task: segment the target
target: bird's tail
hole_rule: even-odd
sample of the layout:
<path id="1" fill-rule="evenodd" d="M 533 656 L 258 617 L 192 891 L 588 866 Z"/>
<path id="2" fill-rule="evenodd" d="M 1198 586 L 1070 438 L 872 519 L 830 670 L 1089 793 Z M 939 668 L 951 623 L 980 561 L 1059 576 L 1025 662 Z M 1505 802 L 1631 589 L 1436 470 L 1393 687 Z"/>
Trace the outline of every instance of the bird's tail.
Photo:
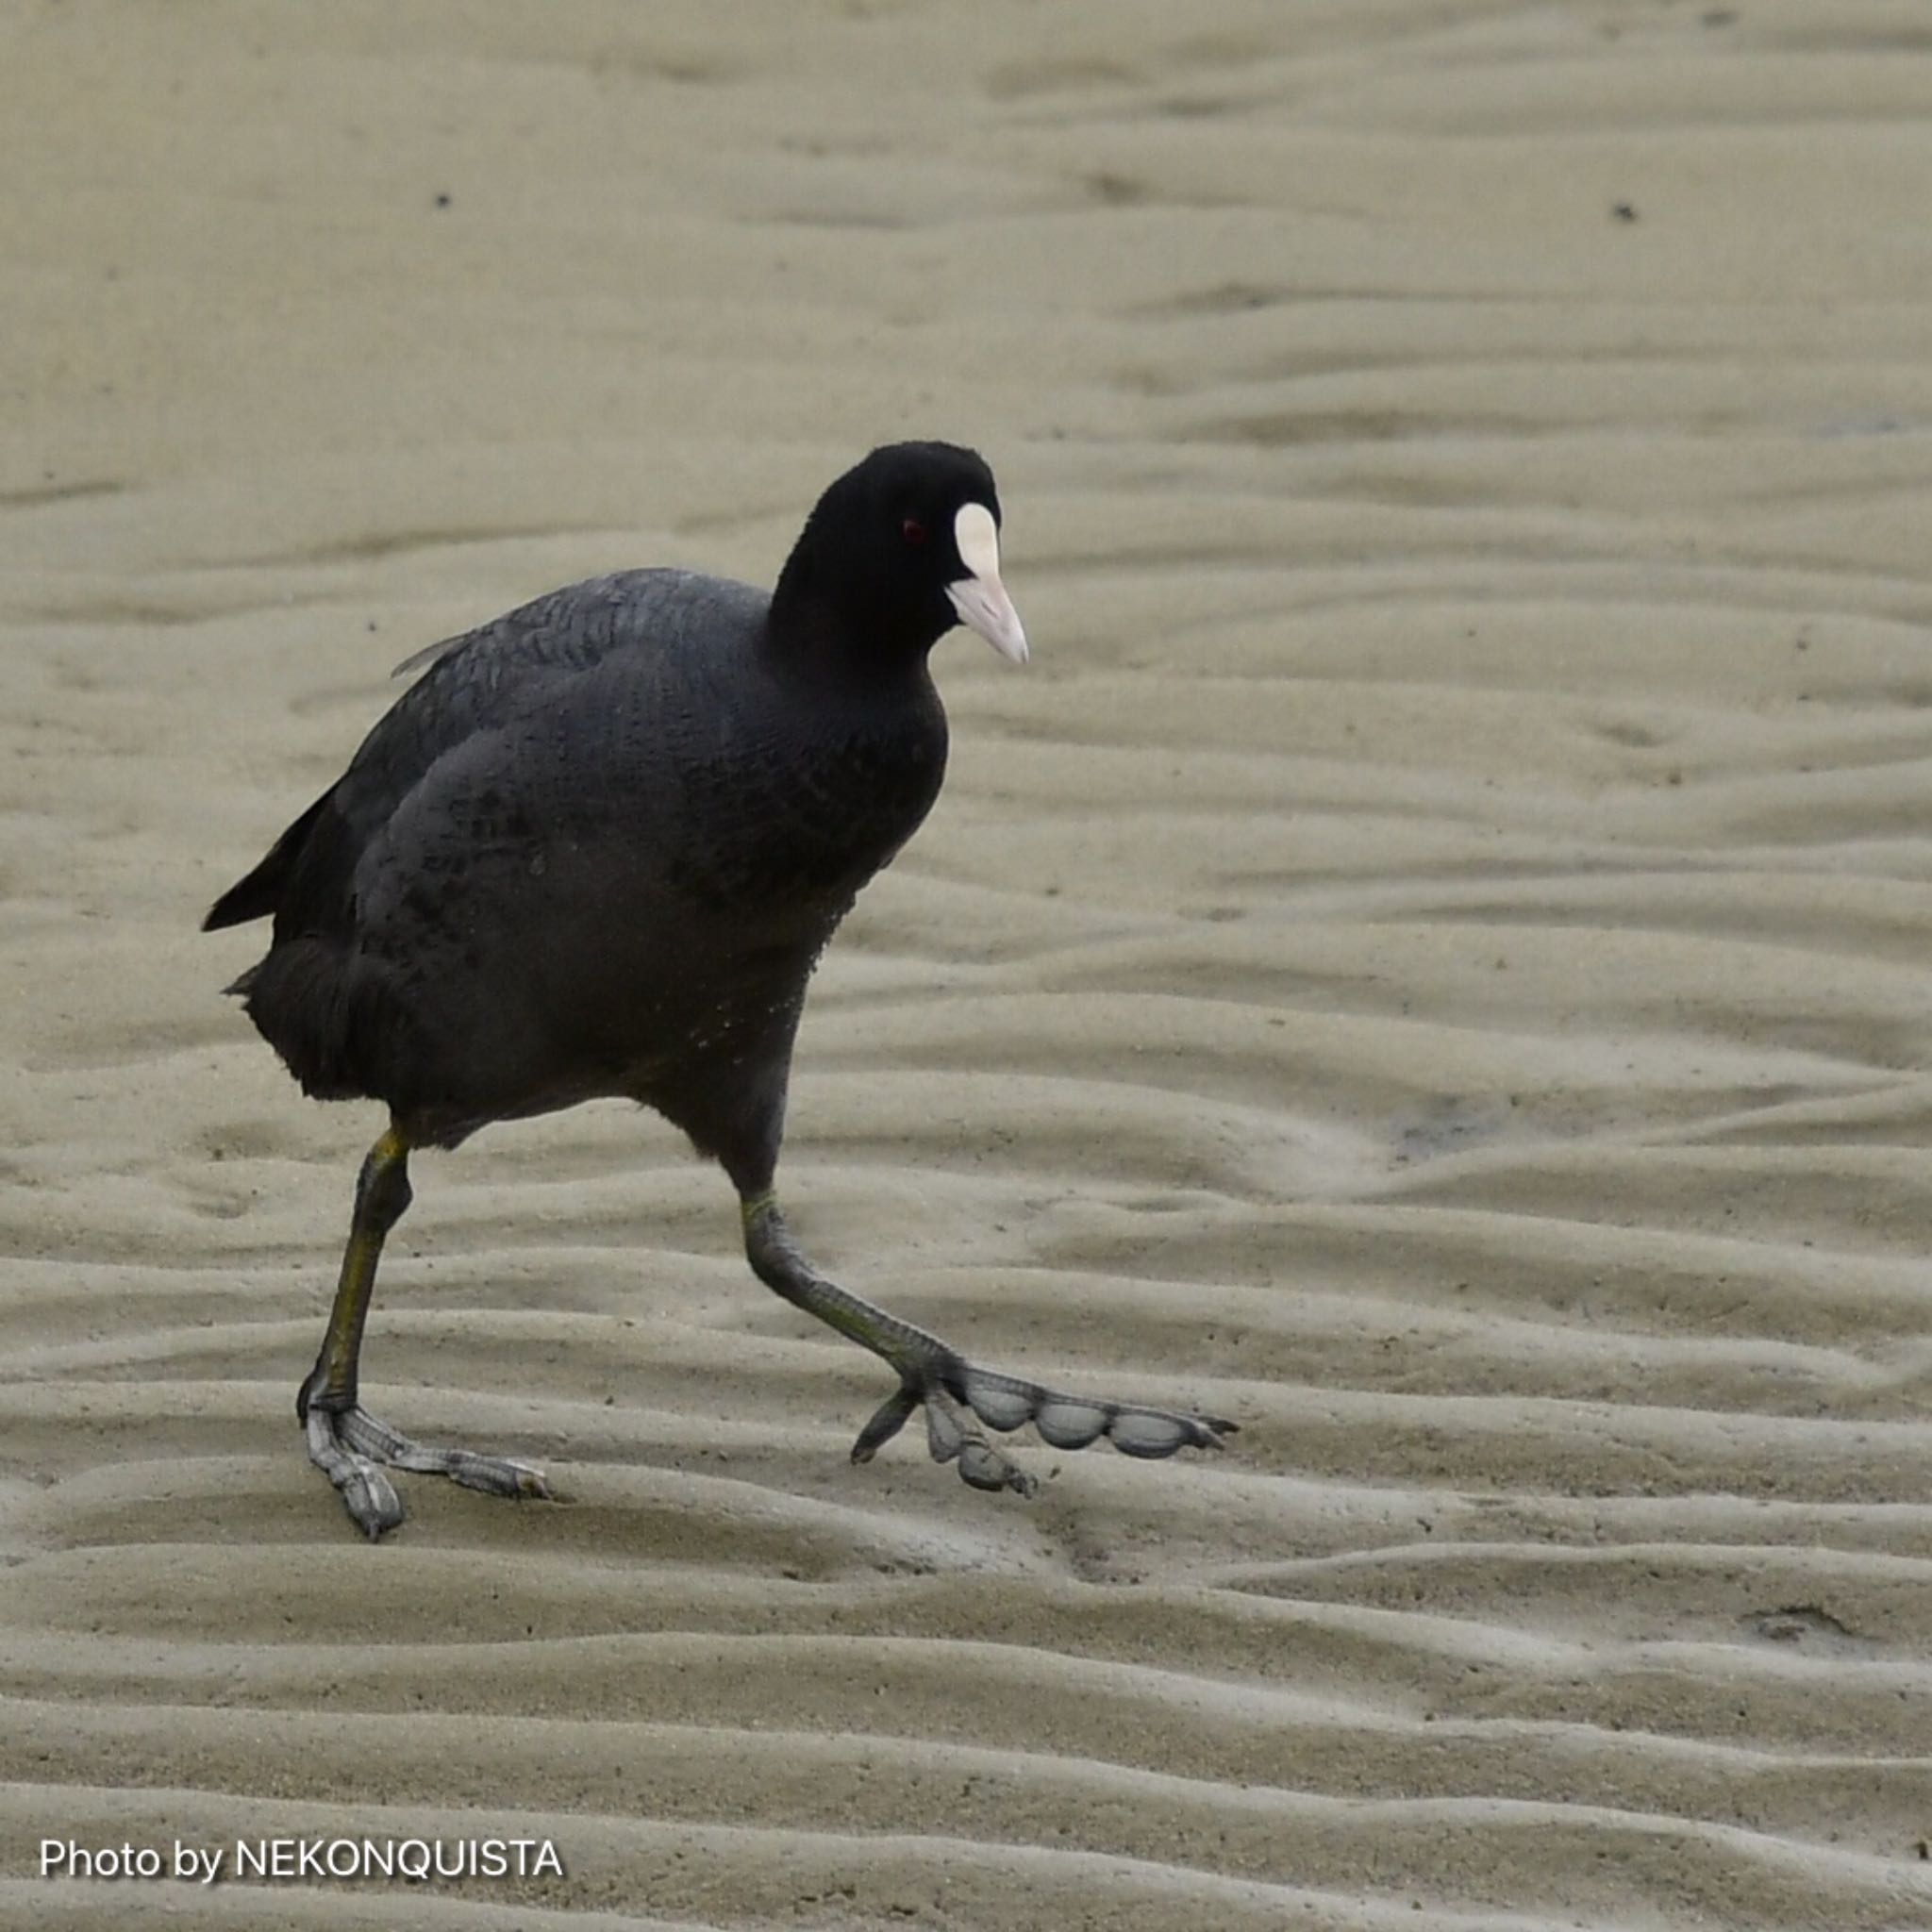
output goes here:
<path id="1" fill-rule="evenodd" d="M 331 793 L 325 793 L 287 828 L 260 862 L 215 901 L 202 923 L 204 931 L 224 928 L 275 914 L 280 904 L 283 891 Z M 240 981 L 230 991 L 246 991 Z"/>

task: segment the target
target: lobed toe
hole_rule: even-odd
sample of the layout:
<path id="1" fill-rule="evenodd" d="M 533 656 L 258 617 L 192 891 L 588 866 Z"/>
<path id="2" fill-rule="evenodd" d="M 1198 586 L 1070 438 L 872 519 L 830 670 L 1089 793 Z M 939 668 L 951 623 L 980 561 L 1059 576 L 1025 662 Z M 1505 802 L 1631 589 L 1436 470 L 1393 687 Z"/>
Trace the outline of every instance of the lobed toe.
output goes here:
<path id="1" fill-rule="evenodd" d="M 971 1486 L 989 1491 L 1010 1490 L 1026 1498 L 1037 1492 L 1038 1481 L 1031 1474 L 983 1441 L 969 1439 L 960 1449 L 958 1459 L 960 1475 Z"/>
<path id="2" fill-rule="evenodd" d="M 963 1377 L 964 1397 L 977 1417 L 989 1426 L 1003 1433 L 1014 1431 L 1032 1419 L 1043 1392 L 1035 1386 L 1003 1374 L 969 1368 Z"/>
<path id="3" fill-rule="evenodd" d="M 337 1485 L 346 1511 L 373 1542 L 401 1524 L 406 1515 L 396 1491 L 380 1467 L 359 1457 L 353 1458 L 354 1466 Z"/>
<path id="4" fill-rule="evenodd" d="M 850 1452 L 850 1458 L 856 1465 L 869 1462 L 882 1444 L 893 1437 L 920 1406 L 921 1398 L 916 1389 L 903 1384 L 878 1409 L 862 1428 Z"/>
<path id="5" fill-rule="evenodd" d="M 444 1474 L 460 1485 L 489 1493 L 514 1499 L 550 1499 L 551 1492 L 542 1473 L 529 1466 L 505 1458 L 485 1457 L 470 1452 L 453 1452 Z"/>
<path id="6" fill-rule="evenodd" d="M 1058 1448 L 1075 1450 L 1089 1445 L 1108 1431 L 1111 1414 L 1108 1406 L 1057 1394 L 1046 1394 L 1038 1406 L 1033 1418 L 1037 1431 L 1045 1441 Z"/>
<path id="7" fill-rule="evenodd" d="M 1220 1447 L 1218 1437 L 1196 1418 L 1157 1411 L 1128 1409 L 1116 1416 L 1109 1435 L 1118 1450 L 1131 1457 L 1158 1459 L 1171 1456 L 1183 1447 Z"/>

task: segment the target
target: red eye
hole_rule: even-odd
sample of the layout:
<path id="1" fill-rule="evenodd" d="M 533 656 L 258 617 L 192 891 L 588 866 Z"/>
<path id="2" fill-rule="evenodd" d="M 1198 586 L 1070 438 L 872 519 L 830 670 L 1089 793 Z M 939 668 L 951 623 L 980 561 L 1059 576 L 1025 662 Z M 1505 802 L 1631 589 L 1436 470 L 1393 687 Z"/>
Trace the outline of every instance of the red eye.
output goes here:
<path id="1" fill-rule="evenodd" d="M 902 534 L 906 542 L 911 546 L 923 545 L 927 540 L 927 530 L 925 525 L 919 518 L 908 516 L 902 524 Z"/>

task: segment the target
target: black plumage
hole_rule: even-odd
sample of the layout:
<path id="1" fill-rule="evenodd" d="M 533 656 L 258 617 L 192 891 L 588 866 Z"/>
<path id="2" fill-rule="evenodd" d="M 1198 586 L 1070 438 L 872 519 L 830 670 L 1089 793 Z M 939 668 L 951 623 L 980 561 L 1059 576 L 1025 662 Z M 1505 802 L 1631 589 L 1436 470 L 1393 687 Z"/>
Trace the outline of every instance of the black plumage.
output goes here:
<path id="1" fill-rule="evenodd" d="M 435 1471 L 504 1493 L 541 1492 L 541 1477 L 514 1462 L 415 1445 L 361 1411 L 355 1386 L 361 1330 L 383 1238 L 408 1202 L 408 1149 L 458 1143 L 482 1125 L 617 1094 L 655 1108 L 724 1166 L 741 1195 L 751 1264 L 770 1286 L 884 1356 L 902 1383 L 854 1451 L 862 1459 L 924 1402 L 935 1452 L 982 1487 L 1031 1487 L 972 1422 L 1008 1429 L 1028 1419 L 1066 1446 L 1104 1433 L 1139 1455 L 1214 1443 L 1228 1424 L 1067 1396 L 974 1368 L 945 1345 L 825 1281 L 796 1250 L 772 1196 L 793 1039 L 812 967 L 858 891 L 918 828 L 941 789 L 948 733 L 926 658 L 941 634 L 962 620 L 1018 660 L 1025 641 L 998 577 L 998 501 L 990 471 L 973 451 L 924 442 L 879 449 L 825 491 L 771 593 L 682 571 L 629 571 L 559 590 L 426 654 L 425 674 L 372 730 L 343 774 L 208 913 L 208 928 L 273 916 L 272 948 L 230 988 L 311 1096 L 382 1100 L 392 1122 L 365 1162 L 337 1304 L 318 1363 L 297 1401 L 312 1453 L 371 1536 L 402 1518 L 382 1464 Z"/>

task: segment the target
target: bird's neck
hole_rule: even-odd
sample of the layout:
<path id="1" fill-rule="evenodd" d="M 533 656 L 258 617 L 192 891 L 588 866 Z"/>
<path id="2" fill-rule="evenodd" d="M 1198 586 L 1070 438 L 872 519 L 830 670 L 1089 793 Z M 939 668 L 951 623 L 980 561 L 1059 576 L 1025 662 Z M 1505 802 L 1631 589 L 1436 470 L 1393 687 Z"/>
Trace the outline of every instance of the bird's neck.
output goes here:
<path id="1" fill-rule="evenodd" d="M 781 675 L 808 678 L 828 695 L 848 689 L 882 696 L 918 697 L 931 688 L 926 660 L 935 639 L 907 639 L 894 627 L 853 609 L 849 597 L 834 602 L 805 585 L 786 586 L 782 578 L 766 625 L 765 653 Z"/>

